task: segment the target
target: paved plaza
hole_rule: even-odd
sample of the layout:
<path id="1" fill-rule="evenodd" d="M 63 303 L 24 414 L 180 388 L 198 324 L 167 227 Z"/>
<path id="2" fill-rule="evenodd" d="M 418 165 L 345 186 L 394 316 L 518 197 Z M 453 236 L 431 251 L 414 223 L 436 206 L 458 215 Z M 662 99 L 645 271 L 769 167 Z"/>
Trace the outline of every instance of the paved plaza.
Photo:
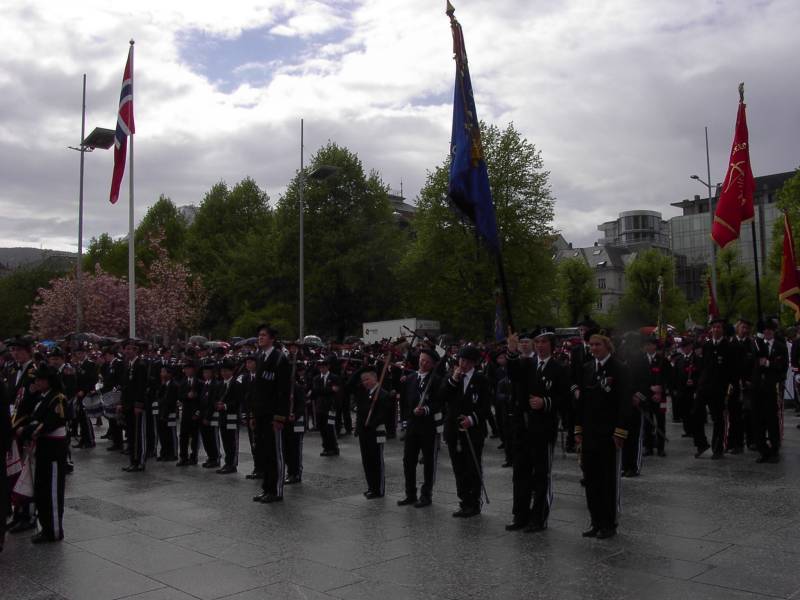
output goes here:
<path id="1" fill-rule="evenodd" d="M 68 478 L 64 542 L 33 546 L 27 533 L 10 536 L 0 557 L 0 598 L 17 600 L 66 598 L 81 600 L 289 599 L 431 599 L 602 598 L 693 599 L 800 598 L 800 431 L 795 426 L 800 420 L 787 411 L 785 448 L 781 464 L 756 465 L 754 452 L 717 461 L 693 458 L 691 443 L 670 423 L 667 458 L 648 457 L 642 477 L 623 480 L 623 510 L 618 537 L 608 540 L 586 540 L 579 536 L 588 520 L 575 456 L 558 453 L 555 462 L 555 503 L 546 533 L 505 532 L 511 516 L 511 470 L 501 468 L 502 454 L 494 440 L 487 440 L 485 471 L 490 501 L 481 516 L 466 520 L 450 517 L 457 503 L 447 453 L 440 454 L 433 506 L 420 509 L 395 505 L 403 495 L 400 440 L 390 440 L 386 448 L 387 496 L 367 501 L 356 439 L 340 439 L 341 457 L 319 458 L 320 442 L 316 433 L 306 435 L 304 483 L 286 487 L 285 503 L 266 505 L 251 502 L 258 485 L 243 478 L 252 466 L 244 435 L 238 475 L 218 475 L 201 467 L 176 468 L 173 463 L 148 462 L 146 473 L 123 474 L 124 456 L 105 451 L 106 441 L 93 450 L 73 450 L 76 472 Z"/>

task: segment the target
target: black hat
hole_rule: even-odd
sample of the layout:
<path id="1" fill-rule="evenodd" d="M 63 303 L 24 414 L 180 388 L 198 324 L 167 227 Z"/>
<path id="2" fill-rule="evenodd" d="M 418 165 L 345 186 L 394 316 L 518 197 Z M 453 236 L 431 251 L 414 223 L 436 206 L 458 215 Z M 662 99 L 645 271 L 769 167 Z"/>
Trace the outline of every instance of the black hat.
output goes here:
<path id="1" fill-rule="evenodd" d="M 188 368 L 197 369 L 198 365 L 197 361 L 190 358 L 187 358 L 182 362 L 181 367 L 184 368 Z"/>
<path id="2" fill-rule="evenodd" d="M 213 360 L 203 360 L 201 366 L 202 370 L 213 370 L 217 368 L 217 362 Z"/>
<path id="3" fill-rule="evenodd" d="M 275 328 L 267 324 L 259 324 L 256 329 L 256 334 L 262 330 L 266 330 L 272 339 L 278 339 L 278 330 Z"/>
<path id="4" fill-rule="evenodd" d="M 234 370 L 237 368 L 237 364 L 235 360 L 231 357 L 225 357 L 221 363 L 221 369 L 227 369 Z"/>
<path id="5" fill-rule="evenodd" d="M 742 316 L 741 316 L 737 319 L 737 323 L 742 323 L 744 324 L 752 327 L 753 323 L 748 319 Z"/>
<path id="6" fill-rule="evenodd" d="M 63 350 L 60 346 L 56 346 L 50 351 L 49 356 L 55 357 L 59 357 L 64 358 L 65 354 Z"/>
<path id="7" fill-rule="evenodd" d="M 533 338 L 536 339 L 542 337 L 546 337 L 555 338 L 555 328 L 548 326 L 543 326 L 534 332 Z"/>
<path id="8" fill-rule="evenodd" d="M 532 339 L 535 337 L 533 331 L 524 331 L 520 333 L 519 333 L 518 337 L 520 340 L 527 339 Z"/>
<path id="9" fill-rule="evenodd" d="M 777 331 L 780 327 L 778 321 L 773 318 L 767 318 L 764 323 L 763 328 L 764 330 L 768 329 L 773 331 Z"/>
<path id="10" fill-rule="evenodd" d="M 434 362 L 438 362 L 440 359 L 440 357 L 436 350 L 431 348 L 425 347 L 421 347 L 419 351 L 420 355 L 425 354 L 429 356 Z"/>
<path id="11" fill-rule="evenodd" d="M 14 347 L 30 349 L 33 345 L 33 340 L 30 336 L 26 335 L 22 336 L 18 335 L 5 341 L 5 344 L 9 349 Z"/>
<path id="12" fill-rule="evenodd" d="M 586 327 L 590 329 L 594 329 L 598 328 L 598 324 L 589 316 L 585 315 L 583 320 L 579 321 L 576 325 L 576 327 Z"/>
<path id="13" fill-rule="evenodd" d="M 50 366 L 46 363 L 40 363 L 36 368 L 34 374 L 35 379 L 46 379 L 50 388 L 55 389 L 61 389 L 61 376 L 58 369 Z"/>
<path id="14" fill-rule="evenodd" d="M 469 345 L 462 347 L 458 354 L 458 358 L 461 358 L 475 362 L 479 362 L 481 357 L 481 353 L 479 349 L 474 346 Z"/>
<path id="15" fill-rule="evenodd" d="M 688 336 L 681 338 L 680 345 L 680 347 L 685 347 L 690 345 L 694 345 L 695 341 L 692 337 Z"/>
<path id="16" fill-rule="evenodd" d="M 361 374 L 368 373 L 372 373 L 376 375 L 378 374 L 377 368 L 374 366 L 366 366 L 361 370 Z"/>
<path id="17" fill-rule="evenodd" d="M 727 324 L 727 320 L 725 318 L 721 317 L 715 317 L 711 319 L 710 318 L 709 325 L 712 325 L 716 323 L 721 323 L 719 324 L 725 325 Z"/>

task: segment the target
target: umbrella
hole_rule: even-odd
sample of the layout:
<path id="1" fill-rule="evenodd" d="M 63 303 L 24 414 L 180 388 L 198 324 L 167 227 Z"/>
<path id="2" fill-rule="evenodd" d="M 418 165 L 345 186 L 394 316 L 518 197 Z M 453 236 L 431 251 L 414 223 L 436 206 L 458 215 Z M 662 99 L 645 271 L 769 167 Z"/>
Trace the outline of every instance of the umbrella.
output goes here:
<path id="1" fill-rule="evenodd" d="M 209 341 L 204 344 L 205 348 L 213 349 L 217 349 L 222 348 L 227 350 L 230 346 L 229 342 L 221 341 Z"/>
<path id="2" fill-rule="evenodd" d="M 188 340 L 190 344 L 198 345 L 202 345 L 206 344 L 209 340 L 206 337 L 198 335 L 194 335 L 196 336 L 191 336 Z"/>
<path id="3" fill-rule="evenodd" d="M 241 348 L 241 347 L 246 345 L 250 345 L 254 346 L 257 345 L 257 339 L 256 337 L 252 337 L 250 338 L 244 339 L 239 341 L 234 344 L 236 348 Z"/>

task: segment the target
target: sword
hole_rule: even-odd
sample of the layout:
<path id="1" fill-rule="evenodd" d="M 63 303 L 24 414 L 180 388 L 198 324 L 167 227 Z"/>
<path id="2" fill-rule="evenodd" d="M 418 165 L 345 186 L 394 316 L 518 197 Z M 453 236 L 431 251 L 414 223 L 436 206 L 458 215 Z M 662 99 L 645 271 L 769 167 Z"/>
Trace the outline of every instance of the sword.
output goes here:
<path id="1" fill-rule="evenodd" d="M 482 471 L 478 462 L 477 457 L 471 438 L 466 430 L 459 430 L 463 432 L 466 438 L 468 445 L 479 479 L 482 491 L 485 497 L 486 504 L 490 503 L 487 491 L 484 482 L 483 478 Z"/>
<path id="2" fill-rule="evenodd" d="M 658 427 L 657 422 L 653 414 L 643 410 L 641 407 L 637 407 L 640 412 L 644 417 L 652 426 L 656 433 L 663 438 L 666 443 L 670 441 L 667 437 L 664 431 Z"/>

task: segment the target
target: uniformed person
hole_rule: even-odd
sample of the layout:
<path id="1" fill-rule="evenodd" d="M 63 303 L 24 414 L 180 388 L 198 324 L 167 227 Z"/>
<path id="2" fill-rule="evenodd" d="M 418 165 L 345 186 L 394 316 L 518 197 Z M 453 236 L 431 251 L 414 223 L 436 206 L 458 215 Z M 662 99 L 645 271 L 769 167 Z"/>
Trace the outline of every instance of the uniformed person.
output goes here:
<path id="1" fill-rule="evenodd" d="M 581 450 L 587 504 L 591 520 L 590 528 L 583 532 L 584 537 L 608 538 L 615 535 L 620 507 L 621 452 L 627 437 L 625 426 L 632 408 L 631 391 L 625 366 L 613 356 L 613 344 L 607 336 L 594 334 L 588 339 L 593 360 L 585 364 L 580 392 L 576 406 L 575 439 Z"/>
<path id="2" fill-rule="evenodd" d="M 672 385 L 674 391 L 673 402 L 673 413 L 675 418 L 682 423 L 683 431 L 682 437 L 692 437 L 691 414 L 695 409 L 697 385 L 699 378 L 701 360 L 694 349 L 694 339 L 688 336 L 681 339 L 680 344 L 680 350 L 673 356 Z"/>
<path id="3" fill-rule="evenodd" d="M 285 473 L 282 430 L 285 425 L 289 411 L 289 395 L 291 384 L 290 365 L 284 353 L 274 345 L 278 334 L 277 330 L 267 325 L 257 327 L 258 348 L 255 386 L 249 407 L 250 413 L 249 418 L 255 434 L 257 451 L 261 454 L 262 463 L 265 470 L 261 493 L 255 496 L 252 500 L 264 503 L 282 502 Z"/>
<path id="4" fill-rule="evenodd" d="M 438 461 L 438 429 L 442 423 L 441 378 L 435 374 L 435 369 L 440 357 L 436 351 L 427 347 L 422 347 L 418 359 L 418 370 L 407 375 L 401 385 L 401 398 L 402 412 L 406 417 L 406 429 L 404 443 L 403 465 L 405 484 L 405 497 L 397 503 L 401 506 L 413 504 L 417 508 L 428 506 L 432 503 L 432 493 Z M 423 483 L 417 497 L 416 470 L 420 453 L 423 457 Z"/>
<path id="5" fill-rule="evenodd" d="M 156 459 L 158 461 L 174 461 L 178 459 L 177 452 L 178 445 L 177 422 L 178 385 L 175 381 L 173 375 L 174 366 L 163 364 L 159 370 L 160 384 L 157 391 L 153 411 L 155 415 L 160 452 Z"/>
<path id="6" fill-rule="evenodd" d="M 481 514 L 482 467 L 482 452 L 487 432 L 487 415 L 490 410 L 490 386 L 487 378 L 476 369 L 481 357 L 479 350 L 473 346 L 466 346 L 458 352 L 458 363 L 450 377 L 442 387 L 443 398 L 446 408 L 444 435 L 456 481 L 459 509 L 453 513 L 453 517 L 468 518 Z"/>
<path id="7" fill-rule="evenodd" d="M 755 462 L 762 463 L 777 463 L 782 440 L 783 404 L 783 390 L 789 357 L 786 344 L 775 335 L 778 328 L 776 320 L 768 319 L 764 326 L 764 338 L 759 342 L 760 351 L 758 357 L 756 376 L 757 387 L 754 396 L 753 413 L 755 426 L 754 428 L 759 457 Z"/>
<path id="8" fill-rule="evenodd" d="M 74 361 L 73 365 L 76 381 L 76 391 L 75 395 L 78 412 L 78 430 L 80 437 L 79 448 L 94 448 L 96 444 L 95 440 L 94 423 L 84 407 L 84 399 L 95 392 L 95 387 L 98 381 L 99 372 L 97 364 L 88 358 L 87 343 L 81 342 L 73 349 Z"/>
<path id="9" fill-rule="evenodd" d="M 222 362 L 220 371 L 222 380 L 219 385 L 219 395 L 216 401 L 222 445 L 224 452 L 224 465 L 215 472 L 219 474 L 225 474 L 236 473 L 238 466 L 238 457 L 240 408 L 242 395 L 242 386 L 235 378 L 237 367 L 236 363 L 231 357 L 225 357 Z"/>
<path id="10" fill-rule="evenodd" d="M 702 413 L 698 410 L 693 417 L 694 444 L 697 450 L 694 457 L 699 458 L 707 449 L 712 448 L 712 459 L 718 460 L 724 457 L 726 425 L 725 413 L 728 399 L 734 391 L 736 358 L 728 339 L 724 337 L 724 319 L 716 318 L 711 321 L 710 328 L 711 337 L 702 345 L 702 365 L 698 390 L 698 398 L 707 407 L 712 419 L 713 427 L 711 445 L 705 435 L 705 424 L 702 418 Z"/>
<path id="11" fill-rule="evenodd" d="M 341 392 L 341 386 L 339 377 L 330 371 L 330 364 L 328 359 L 320 359 L 316 362 L 319 373 L 313 380 L 311 390 L 312 405 L 316 408 L 315 420 L 319 429 L 322 447 L 321 457 L 339 456 L 336 426 L 336 398 Z"/>
<path id="12" fill-rule="evenodd" d="M 361 388 L 357 395 L 357 408 L 356 433 L 358 437 L 363 467 L 368 488 L 363 494 L 368 500 L 383 497 L 385 493 L 384 445 L 386 440 L 386 420 L 391 409 L 391 400 L 388 392 L 380 386 L 376 370 L 372 367 L 365 367 L 360 374 Z"/>
<path id="13" fill-rule="evenodd" d="M 508 336 L 509 359 L 508 364 L 510 376 L 522 383 L 527 395 L 515 404 L 513 444 L 513 521 L 505 528 L 510 531 L 524 529 L 528 532 L 538 532 L 546 529 L 553 498 L 552 475 L 552 464 L 562 404 L 569 401 L 570 382 L 568 370 L 554 359 L 555 339 L 554 330 L 544 327 L 534 336 L 535 361 L 521 361 L 517 352 L 518 338 L 513 333 Z"/>
<path id="14" fill-rule="evenodd" d="M 211 359 L 205 359 L 201 366 L 202 381 L 201 379 L 198 407 L 201 416 L 200 425 L 200 433 L 203 446 L 207 459 L 202 465 L 203 468 L 212 468 L 216 469 L 220 468 L 219 431 L 219 412 L 216 406 L 219 389 L 218 381 L 216 377 L 216 363 Z"/>
<path id="15" fill-rule="evenodd" d="M 198 452 L 201 415 L 199 403 L 201 388 L 201 382 L 197 375 L 197 364 L 193 357 L 188 357 L 185 361 L 183 367 L 184 379 L 179 383 L 178 398 L 180 409 L 179 461 L 175 466 L 182 467 L 198 464 Z"/>
<path id="16" fill-rule="evenodd" d="M 284 484 L 294 484 L 302 482 L 303 464 L 303 446 L 306 427 L 305 412 L 305 367 L 300 357 L 301 340 L 287 344 L 293 374 L 289 402 L 289 412 L 286 425 L 282 430 L 285 461 L 287 471 Z"/>

